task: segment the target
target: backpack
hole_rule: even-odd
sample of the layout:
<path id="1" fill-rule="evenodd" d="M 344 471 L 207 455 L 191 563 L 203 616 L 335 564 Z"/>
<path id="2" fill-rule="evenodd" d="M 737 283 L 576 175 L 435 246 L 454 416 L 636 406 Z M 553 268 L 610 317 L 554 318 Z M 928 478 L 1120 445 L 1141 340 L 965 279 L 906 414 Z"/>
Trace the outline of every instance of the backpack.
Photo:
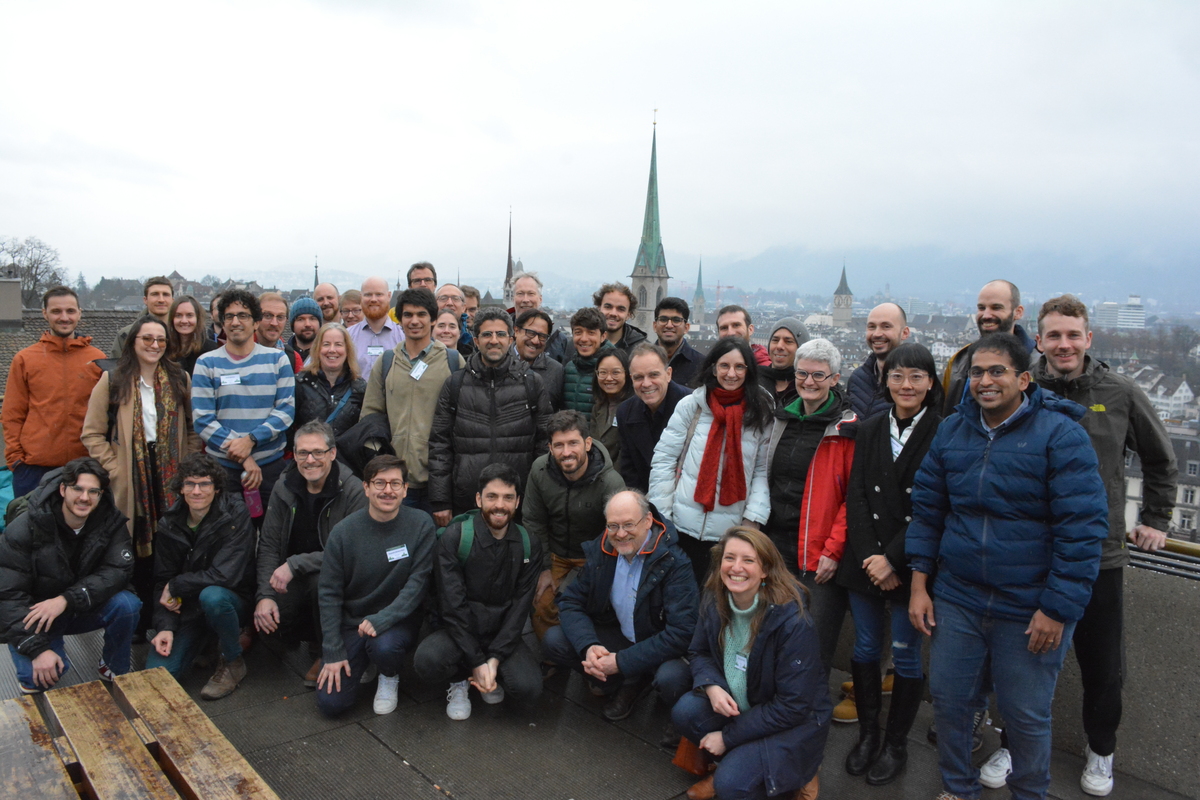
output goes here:
<path id="1" fill-rule="evenodd" d="M 474 519 L 476 512 L 472 511 L 457 515 L 450 523 L 461 522 L 461 532 L 459 545 L 457 551 L 457 558 L 460 565 L 465 567 L 474 539 Z M 531 555 L 531 546 L 528 532 L 523 526 L 516 523 L 509 523 L 515 525 L 521 536 L 523 556 L 523 563 L 529 563 Z M 439 528 L 436 534 L 440 537 L 447 528 Z"/>
<path id="2" fill-rule="evenodd" d="M 382 356 L 381 383 L 386 386 L 386 379 L 394 362 L 395 352 L 394 348 L 386 351 Z M 447 360 L 451 376 L 463 368 L 465 359 L 460 353 L 447 349 L 447 354 L 454 352 L 457 358 L 452 361 L 448 355 Z"/>

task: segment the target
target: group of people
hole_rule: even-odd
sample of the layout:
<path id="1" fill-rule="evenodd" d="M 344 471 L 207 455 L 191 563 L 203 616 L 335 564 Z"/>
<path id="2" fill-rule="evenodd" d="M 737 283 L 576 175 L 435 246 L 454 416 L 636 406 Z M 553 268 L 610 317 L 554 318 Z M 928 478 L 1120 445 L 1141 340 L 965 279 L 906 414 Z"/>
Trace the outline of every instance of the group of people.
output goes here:
<path id="1" fill-rule="evenodd" d="M 1045 303 L 1029 338 L 1016 286 L 993 280 L 978 294 L 978 340 L 955 355 L 940 378 L 930 350 L 910 340 L 903 308 L 884 302 L 866 320 L 867 359 L 842 383 L 843 354 L 791 317 L 776 322 L 765 346 L 754 343 L 751 313 L 733 304 L 717 311 L 718 341 L 703 355 L 688 342 L 690 308 L 681 298 L 663 297 L 653 311 L 654 342 L 630 322 L 638 302 L 625 284 L 607 283 L 559 330 L 542 306 L 542 282 L 531 272 L 513 278 L 514 308 L 482 308 L 472 287 L 438 284 L 434 266 L 417 262 L 394 301 L 382 277 L 341 295 L 330 283 L 291 303 L 275 292 L 224 291 L 207 310 L 159 277 L 145 282 L 146 313 L 121 332 L 111 359 L 75 332 L 82 316 L 73 290 L 55 286 L 42 299 L 48 332 L 14 358 L 0 416 L 16 498 L 0 546 L 0 628 L 26 693 L 49 689 L 69 667 L 62 635 L 104 628 L 101 679 L 130 670 L 132 641 L 150 644 L 146 663 L 182 676 L 196 664 L 215 665 L 201 696 L 212 700 L 232 693 L 246 676 L 244 653 L 258 634 L 310 649 L 309 684 L 323 713 L 342 714 L 373 679 L 375 713 L 394 711 L 405 657 L 423 681 L 447 686 L 447 716 L 467 719 L 473 690 L 484 703 L 530 707 L 556 669 L 582 673 L 610 721 L 626 718 L 651 689 L 673 711 L 663 745 L 693 746 L 713 767 L 687 794 L 691 798 L 814 797 L 834 705 L 827 681 L 847 610 L 855 621 L 849 702 L 860 733 L 843 766 L 875 786 L 892 782 L 906 769 L 908 736 L 927 688 L 922 642 L 931 638 L 928 681 L 945 798 L 978 798 L 981 786 L 1009 786 L 1015 798 L 1044 797 L 1049 784 L 1050 703 L 1067 648 L 1073 641 L 1083 677 L 1087 764 L 1080 783 L 1089 794 L 1109 794 L 1123 683 L 1122 576 L 1128 544 L 1159 549 L 1173 509 L 1174 455 L 1162 426 L 1142 391 L 1091 355 L 1087 308 L 1068 294 Z M 1126 447 L 1140 455 L 1146 488 L 1139 522 L 1126 530 L 1123 481 Z M 978 769 L 972 762 L 973 740 L 994 691 L 1004 745 Z"/>

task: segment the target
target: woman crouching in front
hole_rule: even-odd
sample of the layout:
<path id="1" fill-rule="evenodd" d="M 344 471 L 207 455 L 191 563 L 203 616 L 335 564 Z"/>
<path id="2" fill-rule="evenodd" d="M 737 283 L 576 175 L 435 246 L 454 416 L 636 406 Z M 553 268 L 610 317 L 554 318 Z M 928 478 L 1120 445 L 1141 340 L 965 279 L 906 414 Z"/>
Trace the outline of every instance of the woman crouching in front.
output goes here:
<path id="1" fill-rule="evenodd" d="M 820 656 L 819 640 L 803 598 L 808 594 L 786 567 L 776 547 L 766 535 L 750 527 L 731 527 L 713 549 L 699 621 L 689 652 L 695 690 L 679 700 L 673 710 L 673 721 L 682 734 L 720 762 L 715 772 L 688 790 L 687 797 L 697 800 L 718 796 L 723 800 L 772 797 L 795 790 L 794 798 L 816 798 L 818 785 L 817 776 L 829 728 L 832 706 Z"/>

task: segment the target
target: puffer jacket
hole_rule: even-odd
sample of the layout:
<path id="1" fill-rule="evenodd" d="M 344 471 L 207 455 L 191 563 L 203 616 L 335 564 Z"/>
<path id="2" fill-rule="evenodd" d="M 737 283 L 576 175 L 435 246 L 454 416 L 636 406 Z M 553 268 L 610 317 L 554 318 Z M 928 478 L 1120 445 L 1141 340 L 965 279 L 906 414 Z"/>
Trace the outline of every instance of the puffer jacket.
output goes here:
<path id="1" fill-rule="evenodd" d="M 1142 494 L 1141 523 L 1162 531 L 1169 529 L 1173 513 L 1178 472 L 1171 441 L 1145 393 L 1130 378 L 1115 373 L 1103 362 L 1087 356 L 1083 373 L 1074 380 L 1052 377 L 1046 369 L 1045 360 L 1039 360 L 1031 369 L 1034 380 L 1043 388 L 1084 406 L 1087 410 L 1080 423 L 1088 434 L 1098 457 L 1108 502 L 1109 531 L 1102 550 L 1101 569 L 1119 568 L 1129 563 L 1125 509 L 1125 452 L 1127 448 L 1137 453 L 1142 467 Z"/>
<path id="2" fill-rule="evenodd" d="M 478 352 L 468 362 L 467 368 L 452 375 L 442 388 L 434 417 L 429 443 L 429 501 L 434 511 L 453 509 L 458 514 L 474 508 L 478 476 L 485 466 L 498 462 L 508 463 L 521 476 L 527 476 L 535 458 L 546 449 L 546 422 L 551 412 L 549 400 L 539 376 L 509 352 L 496 368 L 487 366 Z"/>
<path id="3" fill-rule="evenodd" d="M 576 355 L 564 364 L 563 375 L 563 408 L 580 412 L 590 421 L 593 404 L 593 380 L 595 369 L 606 348 L 613 346 L 605 340 L 594 355 L 586 358 Z"/>
<path id="4" fill-rule="evenodd" d="M 189 526 L 189 509 L 182 497 L 162 516 L 156 536 L 154 577 L 155 581 L 154 598 L 160 597 L 169 582 L 172 594 L 183 599 L 181 611 L 177 614 L 156 603 L 154 611 L 155 627 L 159 630 L 178 631 L 183 622 L 201 618 L 203 613 L 198 600 L 200 592 L 209 586 L 220 586 L 235 592 L 249 604 L 254 595 L 255 575 L 254 553 L 256 533 L 246 508 L 239 494 L 223 491 L 218 496 L 195 532 Z"/>
<path id="5" fill-rule="evenodd" d="M 614 468 L 611 458 L 602 444 L 593 441 L 588 467 L 583 476 L 577 481 L 568 480 L 550 453 L 538 457 L 533 463 L 526 485 L 524 503 L 524 520 L 530 534 L 542 541 L 543 568 L 550 568 L 552 552 L 562 558 L 574 559 L 583 558 L 582 544 L 597 537 L 603 532 L 606 521 L 604 507 L 606 498 L 625 488 L 624 482 Z"/>
<path id="6" fill-rule="evenodd" d="M 915 479 L 913 490 L 913 518 L 906 533 L 906 552 L 913 570 L 929 574 L 936 568 L 933 595 L 989 617 L 1026 622 L 1037 609 L 1058 622 L 1080 620 L 1099 570 L 1101 546 L 1107 532 L 1107 501 L 1096 455 L 1079 420 L 1086 409 L 1033 385 L 1027 391 L 1028 404 L 990 437 L 981 421 L 979 404 L 972 397 L 958 406 L 956 414 L 943 421 Z"/>
<path id="7" fill-rule="evenodd" d="M 705 447 L 713 418 L 706 399 L 707 389 L 701 386 L 679 402 L 654 451 L 648 498 L 679 531 L 702 541 L 717 541 L 729 527 L 740 525 L 742 518 L 762 524 L 766 522 L 771 511 L 768 484 L 768 444 L 770 429 L 757 430 L 744 425 L 741 444 L 744 473 L 746 477 L 747 495 L 745 501 L 729 506 L 715 505 L 711 512 L 706 512 L 694 498 Z M 691 442 L 685 441 L 689 427 L 695 418 L 696 423 Z M 681 474 L 676 481 L 676 466 L 682 453 L 684 457 Z M 746 391 L 764 391 L 760 386 L 748 386 Z M 717 477 L 717 494 L 719 498 L 720 476 Z"/>
<path id="8" fill-rule="evenodd" d="M 349 396 L 335 418 L 329 423 L 333 428 L 335 436 L 340 436 L 358 422 L 362 408 L 366 387 L 366 379 L 360 378 L 350 380 L 348 373 L 344 374 L 332 388 L 323 372 L 313 373 L 302 371 L 296 374 L 295 389 L 296 412 L 294 424 L 289 433 L 289 443 L 295 430 L 309 421 L 316 420 L 324 422 L 349 392 Z"/>
<path id="9" fill-rule="evenodd" d="M 106 491 L 81 532 L 74 567 L 62 544 L 62 537 L 72 535 L 61 519 L 61 468 L 46 474 L 31 495 L 27 510 L 11 522 L 0 537 L 0 639 L 31 659 L 50 648 L 51 637 L 46 632 L 34 633 L 25 629 L 24 620 L 32 604 L 61 595 L 67 602 L 66 614 L 83 614 L 98 609 L 128 585 L 133 573 L 134 559 L 126 516 L 116 508 L 111 491 Z"/>
<path id="10" fill-rule="evenodd" d="M 871 352 L 860 367 L 851 374 L 847 382 L 847 393 L 851 407 L 862 422 L 888 410 L 891 404 L 886 393 L 881 386 L 877 369 L 877 356 Z"/>

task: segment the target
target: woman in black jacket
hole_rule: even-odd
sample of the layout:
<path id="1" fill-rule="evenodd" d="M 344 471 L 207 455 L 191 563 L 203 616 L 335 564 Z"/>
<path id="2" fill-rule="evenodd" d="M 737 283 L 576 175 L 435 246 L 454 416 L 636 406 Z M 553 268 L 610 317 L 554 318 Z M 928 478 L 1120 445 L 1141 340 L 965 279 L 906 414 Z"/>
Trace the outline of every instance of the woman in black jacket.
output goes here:
<path id="1" fill-rule="evenodd" d="M 315 337 L 308 362 L 296 377 L 296 413 L 292 431 L 314 419 L 330 424 L 336 436 L 340 436 L 358 422 L 365 393 L 366 381 L 358 375 L 358 361 L 354 346 L 345 327 L 337 323 L 329 323 L 322 326 Z"/>
<path id="2" fill-rule="evenodd" d="M 940 422 L 942 391 L 932 354 L 921 344 L 905 343 L 889 352 L 883 372 L 884 392 L 893 405 L 886 414 L 879 414 L 859 424 L 847 498 L 847 542 L 835 580 L 849 590 L 849 602 L 857 636 L 851 663 L 860 732 L 859 741 L 846 757 L 846 771 L 852 775 L 867 774 L 867 782 L 875 786 L 891 783 L 905 767 L 907 737 L 924 692 L 920 631 L 912 626 L 907 613 L 911 575 L 905 556 L 905 532 L 912 515 L 911 486 Z M 882 696 L 880 661 L 885 636 L 891 636 L 895 675 L 885 738 L 878 727 Z M 886 604 L 892 604 L 891 631 L 885 631 Z"/>

